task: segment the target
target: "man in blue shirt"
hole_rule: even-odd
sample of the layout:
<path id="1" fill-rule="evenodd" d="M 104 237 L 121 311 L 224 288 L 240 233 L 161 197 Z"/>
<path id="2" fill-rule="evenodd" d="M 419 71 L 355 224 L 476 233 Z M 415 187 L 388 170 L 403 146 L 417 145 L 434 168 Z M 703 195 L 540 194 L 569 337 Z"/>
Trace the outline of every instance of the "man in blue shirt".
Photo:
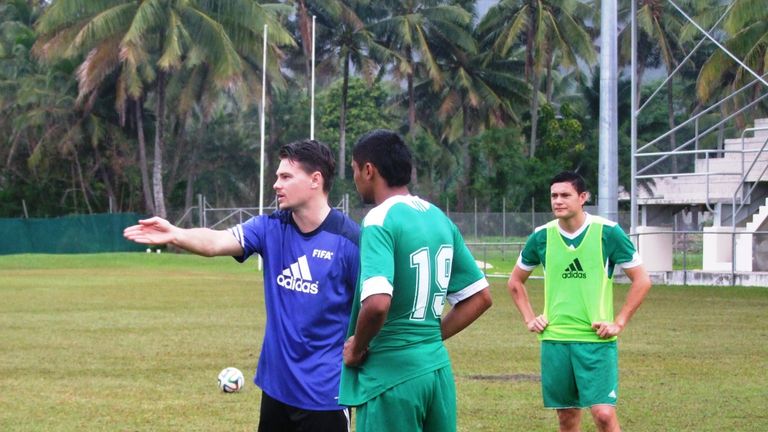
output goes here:
<path id="1" fill-rule="evenodd" d="M 335 172 L 334 156 L 326 145 L 313 140 L 303 140 L 283 146 L 279 152 L 280 162 L 274 184 L 279 210 L 270 215 L 258 216 L 227 230 L 213 230 L 206 228 L 181 229 L 155 216 L 125 229 L 124 236 L 133 241 L 148 244 L 170 244 L 203 256 L 232 256 L 241 263 L 254 253 L 261 255 L 264 261 L 264 285 L 267 316 L 264 339 L 254 382 L 262 389 L 259 432 L 282 431 L 345 432 L 349 430 L 349 411 L 337 405 L 343 346 L 357 280 L 359 261 L 359 226 L 345 215 L 329 206 L 328 195 Z"/>

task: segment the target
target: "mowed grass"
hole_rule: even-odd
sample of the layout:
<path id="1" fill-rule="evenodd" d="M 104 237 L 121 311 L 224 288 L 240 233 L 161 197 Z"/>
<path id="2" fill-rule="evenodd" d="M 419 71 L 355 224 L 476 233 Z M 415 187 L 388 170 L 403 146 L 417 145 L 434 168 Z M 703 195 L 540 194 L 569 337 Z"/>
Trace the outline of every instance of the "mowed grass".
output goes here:
<path id="1" fill-rule="evenodd" d="M 254 259 L 242 265 L 229 258 L 209 259 L 180 254 L 21 255 L 0 257 L 0 431 L 223 431 L 256 430 L 261 392 L 250 382 L 259 352 L 265 319 L 261 275 Z M 656 286 L 620 340 L 620 419 L 625 431 L 768 431 L 768 415 L 764 410 L 768 392 L 768 288 L 678 287 Z M 446 343 L 453 359 L 459 403 L 459 431 L 555 431 L 555 413 L 543 409 L 540 398 L 538 341 L 525 328 L 506 292 L 504 279 L 491 280 L 495 305 L 475 324 Z M 216 387 L 216 374 L 226 366 L 239 367 L 247 376 L 245 389 L 238 394 L 222 394 Z M 540 311 L 541 281 L 530 281 L 531 299 Z M 623 302 L 627 286 L 616 286 L 616 304 Z M 588 415 L 584 415 L 583 431 L 595 430 Z"/>

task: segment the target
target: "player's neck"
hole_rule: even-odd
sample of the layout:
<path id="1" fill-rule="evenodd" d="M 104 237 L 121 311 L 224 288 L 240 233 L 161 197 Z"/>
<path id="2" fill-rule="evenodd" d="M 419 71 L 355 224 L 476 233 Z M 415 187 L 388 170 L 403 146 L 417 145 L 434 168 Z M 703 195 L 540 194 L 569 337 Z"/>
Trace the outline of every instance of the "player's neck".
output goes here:
<path id="1" fill-rule="evenodd" d="M 331 210 L 326 197 L 321 200 L 313 200 L 302 206 L 292 209 L 292 217 L 297 226 L 302 233 L 308 233 L 313 231 L 319 227 L 324 222 Z"/>
<path id="2" fill-rule="evenodd" d="M 377 189 L 374 194 L 374 199 L 375 205 L 379 205 L 391 197 L 400 195 L 404 196 L 411 195 L 407 186 L 390 187 L 382 187 Z"/>
<path id="3" fill-rule="evenodd" d="M 583 210 L 568 217 L 558 219 L 558 224 L 561 229 L 566 232 L 570 234 L 577 232 L 584 224 L 586 220 L 586 214 Z"/>

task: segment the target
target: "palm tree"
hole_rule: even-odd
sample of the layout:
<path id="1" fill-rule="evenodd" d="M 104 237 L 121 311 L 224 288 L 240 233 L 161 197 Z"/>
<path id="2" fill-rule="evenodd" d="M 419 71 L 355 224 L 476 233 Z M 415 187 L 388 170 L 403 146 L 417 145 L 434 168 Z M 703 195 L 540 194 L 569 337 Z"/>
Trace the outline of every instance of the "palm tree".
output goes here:
<path id="1" fill-rule="evenodd" d="M 725 40 L 721 41 L 725 47 L 745 64 L 748 68 L 765 77 L 764 73 L 768 68 L 768 13 L 763 2 L 752 0 L 734 0 L 730 10 L 722 25 L 726 33 Z M 754 75 L 737 63 L 723 51 L 718 48 L 709 58 L 702 67 L 697 82 L 697 96 L 702 103 L 708 101 L 722 92 L 731 93 L 739 89 L 755 79 Z M 765 85 L 758 85 L 752 93 L 743 97 L 752 100 L 765 92 Z M 723 12 L 725 5 L 717 5 L 709 11 L 708 16 Z M 704 19 L 704 26 L 708 21 Z"/>
<path id="2" fill-rule="evenodd" d="M 469 152 L 470 138 L 489 128 L 499 128 L 519 123 L 519 117 L 515 107 L 524 105 L 530 95 L 530 87 L 521 77 L 522 67 L 512 61 L 498 59 L 488 53 L 479 53 L 477 49 L 469 52 L 455 45 L 444 45 L 435 49 L 435 53 L 443 73 L 444 82 L 439 92 L 434 92 L 434 87 L 428 80 L 417 86 L 416 96 L 425 108 L 418 111 L 425 114 L 434 111 L 434 106 L 438 107 L 435 119 L 441 129 L 436 133 L 443 141 L 459 143 L 459 157 L 462 169 L 461 183 L 465 191 L 471 182 L 472 162 Z M 464 208 L 463 194 L 459 194 L 458 209 Z M 436 123 L 428 119 L 422 119 L 421 124 Z"/>
<path id="3" fill-rule="evenodd" d="M 553 60 L 557 52 L 560 67 L 568 68 L 577 67 L 579 58 L 589 65 L 595 64 L 596 56 L 591 37 L 587 30 L 586 19 L 591 12 L 590 6 L 579 0 L 503 0 L 488 11 L 478 26 L 482 43 L 491 45 L 496 54 L 505 58 L 521 39 L 525 44 L 525 75 L 531 85 L 533 91 L 531 101 L 531 128 L 529 156 L 534 157 L 536 147 L 540 80 L 544 70 L 550 70 L 554 65 Z"/>
<path id="4" fill-rule="evenodd" d="M 433 52 L 435 45 L 444 44 L 452 44 L 469 52 L 476 51 L 475 43 L 468 29 L 472 16 L 470 12 L 458 6 L 441 4 L 437 1 L 414 2 L 407 0 L 389 0 L 380 5 L 390 13 L 378 21 L 370 25 L 370 29 L 377 35 L 382 44 L 395 54 L 395 76 L 404 77 L 407 83 L 408 117 L 408 128 L 411 135 L 415 132 L 416 114 L 415 80 L 418 76 L 417 64 L 425 70 L 423 76 L 429 79 L 435 91 L 443 86 L 443 74 Z"/>
<path id="5" fill-rule="evenodd" d="M 339 128 L 338 177 L 343 180 L 346 176 L 346 118 L 348 98 L 349 82 L 352 67 L 359 72 L 369 85 L 373 82 L 379 69 L 379 64 L 391 56 L 389 50 L 377 42 L 373 34 L 367 27 L 361 16 L 371 17 L 372 10 L 366 8 L 366 4 L 352 4 L 352 2 L 338 2 L 333 10 L 327 8 L 321 11 L 320 20 L 330 35 L 323 44 L 327 46 L 327 58 L 341 64 L 342 74 L 341 102 Z"/>
<path id="6" fill-rule="evenodd" d="M 38 7 L 21 0 L 16 0 L 0 5 L 0 107 L 5 115 L 0 120 L 0 129 L 4 138 L 0 147 L 5 167 L 10 178 L 26 185 L 35 184 L 38 190 L 48 189 L 48 195 L 59 192 L 59 188 L 51 187 L 52 183 L 68 183 L 68 192 L 76 204 L 81 198 L 88 212 L 92 211 L 84 170 L 84 162 L 71 138 L 84 132 L 83 124 L 87 119 L 71 110 L 75 95 L 74 81 L 67 79 L 72 70 L 66 63 L 45 67 L 35 62 L 29 52 L 35 40 L 35 33 L 31 26 L 40 11 Z M 73 210 L 80 210 L 75 203 Z"/>
<path id="7" fill-rule="evenodd" d="M 679 37 L 684 26 L 684 21 L 678 13 L 670 8 L 665 0 L 642 0 L 637 10 L 638 36 L 639 57 L 638 66 L 638 86 L 642 79 L 643 72 L 647 66 L 653 66 L 660 60 L 666 70 L 668 77 L 666 84 L 667 96 L 667 121 L 669 130 L 673 130 L 676 124 L 675 115 L 674 78 L 670 75 L 678 65 L 677 57 L 680 57 L 683 51 Z M 628 64 L 631 56 L 631 42 L 629 32 L 629 26 L 626 26 L 619 35 L 620 55 L 620 62 L 623 66 Z M 675 132 L 669 134 L 669 147 L 670 151 L 677 148 Z M 677 158 L 672 157 L 672 172 L 677 172 Z M 627 8 L 623 13 L 630 12 Z"/>
<path id="8" fill-rule="evenodd" d="M 211 69 L 210 80 L 221 90 L 240 87 L 244 81 L 245 61 L 238 50 L 250 44 L 248 50 L 253 52 L 254 41 L 260 41 L 264 24 L 269 22 L 271 31 L 279 43 L 289 40 L 286 32 L 263 6 L 251 0 L 207 1 L 148 0 L 142 2 L 105 0 L 59 0 L 51 5 L 37 24 L 40 39 L 36 48 L 39 55 L 46 59 L 63 57 L 81 59 L 78 75 L 80 101 L 95 97 L 103 82 L 117 73 L 116 100 L 118 112 L 125 113 L 129 99 L 137 103 L 136 118 L 141 125 L 143 104 L 139 103 L 147 96 L 147 85 L 151 85 L 155 102 L 155 125 L 154 158 L 152 178 L 154 211 L 161 216 L 166 216 L 163 182 L 163 157 L 167 100 L 165 87 L 179 70 L 205 64 Z"/>

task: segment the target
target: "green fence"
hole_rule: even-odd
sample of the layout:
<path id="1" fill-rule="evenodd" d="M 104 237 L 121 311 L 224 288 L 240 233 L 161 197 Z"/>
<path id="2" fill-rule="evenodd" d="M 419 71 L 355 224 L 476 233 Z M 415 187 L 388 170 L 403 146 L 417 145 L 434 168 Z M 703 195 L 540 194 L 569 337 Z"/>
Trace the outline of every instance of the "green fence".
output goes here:
<path id="1" fill-rule="evenodd" d="M 130 251 L 141 251 L 147 247 L 125 240 L 122 235 L 123 229 L 130 225 L 134 225 L 143 216 L 133 213 L 121 213 L 119 214 L 100 214 L 71 216 L 56 218 L 34 219 L 16 219 L 0 218 L 0 254 L 41 253 L 84 253 Z"/>

